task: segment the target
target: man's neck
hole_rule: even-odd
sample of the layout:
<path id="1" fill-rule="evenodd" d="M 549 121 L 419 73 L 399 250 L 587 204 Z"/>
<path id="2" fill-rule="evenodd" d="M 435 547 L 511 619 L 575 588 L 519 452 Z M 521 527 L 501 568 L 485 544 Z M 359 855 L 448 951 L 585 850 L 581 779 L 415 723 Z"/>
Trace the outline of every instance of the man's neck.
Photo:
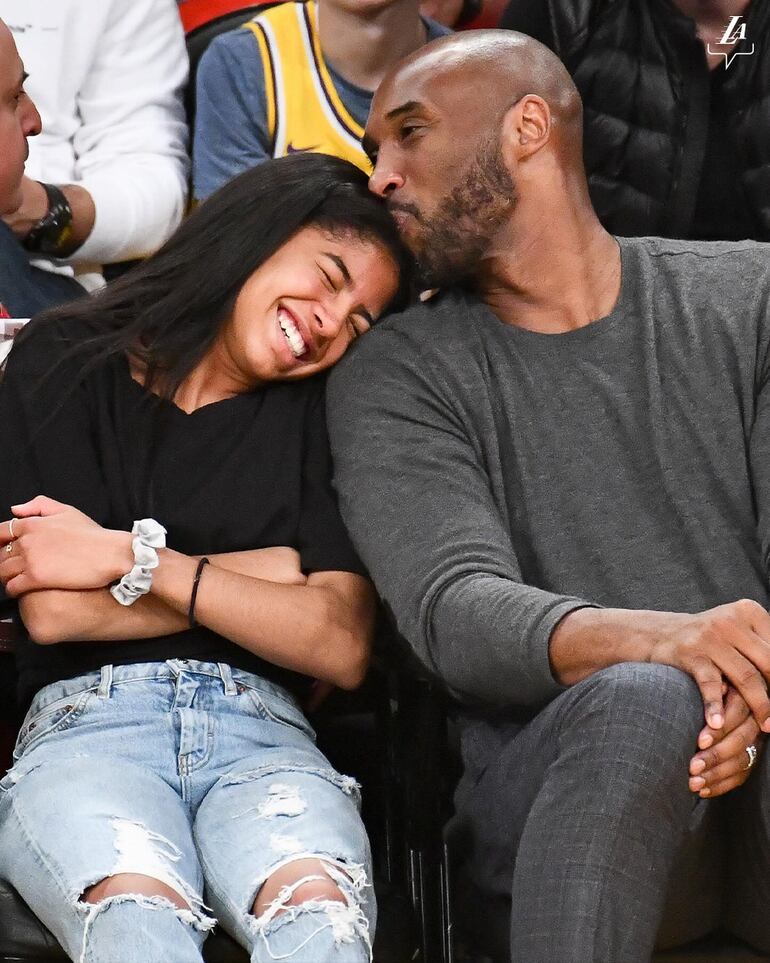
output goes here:
<path id="1" fill-rule="evenodd" d="M 540 219 L 540 229 L 530 229 L 518 222 L 510 233 L 514 239 L 508 245 L 503 237 L 483 269 L 483 277 L 477 288 L 479 295 L 502 321 L 517 327 L 546 334 L 559 334 L 585 326 L 611 313 L 619 297 L 621 282 L 620 250 L 617 241 L 603 229 L 591 210 L 576 215 L 569 221 L 564 218 Z"/>
<path id="2" fill-rule="evenodd" d="M 341 8 L 334 3 L 320 0 L 318 14 L 320 42 L 324 56 L 328 63 L 349 82 L 365 90 L 374 91 L 390 67 L 399 60 L 416 50 L 426 42 L 426 31 L 419 14 L 417 0 L 396 0 L 376 11 L 355 12 Z"/>

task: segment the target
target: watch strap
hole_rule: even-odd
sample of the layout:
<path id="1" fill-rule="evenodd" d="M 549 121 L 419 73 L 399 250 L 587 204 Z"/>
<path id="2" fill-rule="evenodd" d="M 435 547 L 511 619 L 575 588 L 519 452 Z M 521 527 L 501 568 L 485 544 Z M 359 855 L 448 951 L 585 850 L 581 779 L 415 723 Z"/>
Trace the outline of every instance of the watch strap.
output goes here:
<path id="1" fill-rule="evenodd" d="M 57 256 L 67 249 L 72 237 L 72 225 L 73 215 L 71 207 L 64 193 L 58 186 L 40 182 L 46 193 L 48 200 L 48 211 L 33 227 L 22 243 L 28 252 Z"/>

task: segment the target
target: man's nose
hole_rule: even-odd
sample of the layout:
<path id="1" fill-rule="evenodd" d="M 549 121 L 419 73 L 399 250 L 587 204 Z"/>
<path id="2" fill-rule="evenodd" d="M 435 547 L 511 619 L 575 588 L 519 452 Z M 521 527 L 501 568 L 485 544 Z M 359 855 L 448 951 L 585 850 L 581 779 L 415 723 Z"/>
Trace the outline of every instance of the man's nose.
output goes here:
<path id="1" fill-rule="evenodd" d="M 32 100 L 26 97 L 27 102 L 25 112 L 23 118 L 23 130 L 26 137 L 36 136 L 41 133 L 42 127 L 41 117 L 35 105 Z"/>
<path id="2" fill-rule="evenodd" d="M 403 186 L 404 182 L 404 178 L 395 168 L 392 164 L 388 164 L 379 157 L 369 181 L 369 189 L 377 195 L 384 198 L 389 196 L 395 191 Z"/>

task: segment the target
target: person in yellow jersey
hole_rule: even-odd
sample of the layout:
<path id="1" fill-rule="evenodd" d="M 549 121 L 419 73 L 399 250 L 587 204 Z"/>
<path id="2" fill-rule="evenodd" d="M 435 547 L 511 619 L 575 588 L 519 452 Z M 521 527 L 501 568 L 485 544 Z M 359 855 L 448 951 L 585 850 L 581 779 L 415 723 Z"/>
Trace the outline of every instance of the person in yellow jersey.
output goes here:
<path id="1" fill-rule="evenodd" d="M 300 151 L 316 151 L 343 157 L 369 172 L 371 166 L 360 144 L 374 90 L 391 65 L 429 41 L 449 32 L 448 28 L 420 15 L 417 0 L 289 0 L 265 10 L 248 23 L 215 39 L 202 57 L 197 74 L 197 102 L 193 157 L 193 182 L 195 199 L 202 200 L 235 175 L 268 159 Z"/>

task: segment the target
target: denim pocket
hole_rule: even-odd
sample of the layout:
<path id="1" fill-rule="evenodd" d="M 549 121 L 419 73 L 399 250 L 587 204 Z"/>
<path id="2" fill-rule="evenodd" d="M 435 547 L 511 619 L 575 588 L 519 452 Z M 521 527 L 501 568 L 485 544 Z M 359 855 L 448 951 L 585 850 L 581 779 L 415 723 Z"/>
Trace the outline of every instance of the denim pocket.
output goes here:
<path id="1" fill-rule="evenodd" d="M 88 689 L 68 696 L 47 705 L 25 719 L 16 741 L 13 756 L 16 761 L 34 744 L 53 733 L 65 730 L 74 724 L 84 710 L 89 700 L 94 694 L 94 690 Z"/>
<path id="2" fill-rule="evenodd" d="M 315 732 L 307 719 L 300 709 L 288 699 L 283 698 L 273 693 L 265 693 L 255 688 L 238 684 L 239 693 L 244 690 L 257 716 L 262 720 L 290 726 L 301 731 L 314 741 L 316 737 Z"/>

